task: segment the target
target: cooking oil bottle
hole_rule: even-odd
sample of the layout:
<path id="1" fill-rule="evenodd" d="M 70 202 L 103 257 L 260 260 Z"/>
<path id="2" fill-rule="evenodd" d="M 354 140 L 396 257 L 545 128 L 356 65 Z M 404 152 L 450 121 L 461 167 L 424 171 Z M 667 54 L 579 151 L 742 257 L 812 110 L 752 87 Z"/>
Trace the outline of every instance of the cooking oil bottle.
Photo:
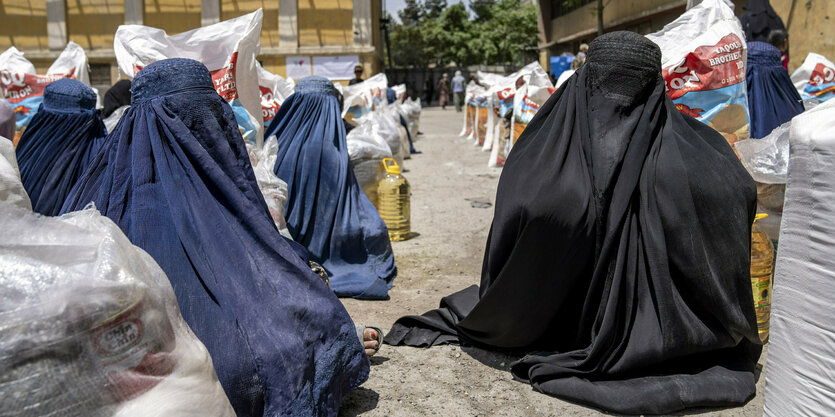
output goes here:
<path id="1" fill-rule="evenodd" d="M 387 227 L 390 240 L 395 241 L 401 241 L 409 239 L 411 234 L 410 227 L 410 186 L 408 182 L 401 174 L 401 169 L 393 158 L 384 158 L 382 162 L 385 172 L 385 177 L 378 183 L 378 210 Z"/>
<path id="2" fill-rule="evenodd" d="M 771 301 L 771 295 L 774 259 L 774 248 L 767 234 L 758 228 L 756 221 L 761 219 L 767 216 L 767 214 L 758 214 L 755 218 L 755 222 L 752 229 L 750 275 L 759 335 L 764 344 L 768 340 L 769 334 L 769 321 Z"/>

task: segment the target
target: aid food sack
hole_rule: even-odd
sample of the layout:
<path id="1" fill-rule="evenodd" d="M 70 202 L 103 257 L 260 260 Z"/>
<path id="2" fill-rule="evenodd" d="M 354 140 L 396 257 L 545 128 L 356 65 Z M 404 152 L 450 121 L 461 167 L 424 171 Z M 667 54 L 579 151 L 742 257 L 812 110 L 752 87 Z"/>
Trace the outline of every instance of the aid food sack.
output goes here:
<path id="1" fill-rule="evenodd" d="M 547 73 L 542 68 L 537 61 L 525 66 L 519 71 L 519 75 L 523 78 L 524 84 L 519 87 L 514 95 L 513 138 L 509 148 L 516 142 L 528 124 L 546 101 L 554 90 Z"/>
<path id="2" fill-rule="evenodd" d="M 665 81 L 667 94 L 675 104 L 678 110 L 707 124 L 723 135 L 730 144 L 749 138 L 749 127 L 747 94 L 745 78 L 747 55 L 747 49 L 742 28 L 732 9 L 723 0 L 704 0 L 658 32 L 645 36 L 660 46 L 662 54 L 662 75 Z"/>
<path id="3" fill-rule="evenodd" d="M 272 73 L 266 70 L 256 61 L 256 66 L 258 77 L 259 88 L 263 120 L 265 127 L 274 118 L 283 101 L 293 93 L 294 89 L 294 84 L 292 79 L 288 80 L 278 75 Z"/>
<path id="4" fill-rule="evenodd" d="M 16 128 L 20 130 L 27 126 L 37 111 L 43 99 L 44 88 L 53 81 L 64 78 L 73 78 L 90 85 L 87 58 L 83 48 L 71 40 L 44 75 L 37 74 L 34 65 L 18 50 L 14 47 L 10 47 L 0 55 L 0 89 L 2 96 L 11 106 L 15 110 Z"/>
<path id="5" fill-rule="evenodd" d="M 246 142 L 260 146 L 263 142 L 263 119 L 256 57 L 260 50 L 260 35 L 263 14 L 260 10 L 229 20 L 170 36 L 164 30 L 140 25 L 120 25 L 116 32 L 114 42 L 114 50 L 120 71 L 131 80 L 139 70 L 156 61 L 171 58 L 189 58 L 203 63 L 209 69 L 216 90 L 231 106 Z"/>
<path id="6" fill-rule="evenodd" d="M 809 53 L 804 62 L 791 76 L 792 81 L 804 101 L 812 99 L 823 102 L 835 97 L 835 65 L 823 56 L 815 53 Z"/>

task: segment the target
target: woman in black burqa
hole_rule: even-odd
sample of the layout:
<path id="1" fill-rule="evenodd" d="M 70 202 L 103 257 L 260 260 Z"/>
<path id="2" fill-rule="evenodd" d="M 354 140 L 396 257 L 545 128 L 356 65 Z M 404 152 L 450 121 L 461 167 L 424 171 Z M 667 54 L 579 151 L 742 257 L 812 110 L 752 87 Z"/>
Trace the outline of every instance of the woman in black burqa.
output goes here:
<path id="1" fill-rule="evenodd" d="M 755 213 L 756 193 L 754 182 L 719 133 L 678 111 L 665 94 L 658 47 L 644 37 L 630 32 L 614 32 L 597 38 L 590 47 L 586 64 L 547 101 L 517 142 L 505 165 L 498 187 L 495 214 L 486 249 L 480 288 L 473 286 L 442 299 L 440 309 L 397 320 L 385 342 L 418 346 L 458 343 L 527 354 L 511 366 L 514 377 L 545 393 L 620 413 L 666 413 L 690 407 L 740 405 L 755 395 L 755 368 L 760 352 L 749 275 L 750 232 Z"/>

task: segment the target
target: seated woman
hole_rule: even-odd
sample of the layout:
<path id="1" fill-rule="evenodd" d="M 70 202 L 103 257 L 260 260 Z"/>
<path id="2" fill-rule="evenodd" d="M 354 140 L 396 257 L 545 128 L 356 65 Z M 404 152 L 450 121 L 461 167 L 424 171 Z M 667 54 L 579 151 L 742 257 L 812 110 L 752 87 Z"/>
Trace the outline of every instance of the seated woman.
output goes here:
<path id="1" fill-rule="evenodd" d="M 16 152 L 22 180 L 25 188 L 30 197 L 34 211 L 46 215 L 53 216 L 58 214 L 69 192 L 87 168 L 90 162 L 102 144 L 106 133 L 105 128 L 96 106 L 97 97 L 95 92 L 82 82 L 72 79 L 61 79 L 48 84 L 44 90 L 43 102 L 20 139 Z"/>
<path id="2" fill-rule="evenodd" d="M 426 346 L 448 343 L 464 343 L 527 354 L 511 366 L 514 377 L 545 393 L 619 413 L 669 413 L 686 407 L 740 405 L 755 394 L 755 368 L 760 352 L 749 274 L 750 231 L 755 212 L 755 185 L 722 136 L 707 126 L 678 112 L 666 95 L 660 68 L 660 49 L 646 38 L 630 32 L 613 32 L 597 38 L 589 47 L 586 64 L 543 105 L 510 154 L 498 185 L 495 214 L 486 249 L 480 289 L 474 286 L 444 298 L 439 310 L 399 319 L 386 338 L 387 343 Z"/>
<path id="3" fill-rule="evenodd" d="M 298 81 L 293 94 L 284 102 L 265 133 L 265 137 L 277 135 L 279 149 L 274 170 L 277 176 L 287 183 L 289 195 L 285 214 L 289 231 L 295 241 L 303 245 L 309 252 L 312 260 L 322 265 L 327 272 L 334 292 L 341 297 L 353 297 L 361 299 L 386 299 L 396 273 L 396 268 L 387 229 L 374 206 L 361 189 L 350 166 L 338 92 L 327 78 L 311 76 Z"/>
<path id="4" fill-rule="evenodd" d="M 750 118 L 750 137 L 756 139 L 764 138 L 776 128 L 804 111 L 801 97 L 794 86 L 788 73 L 782 65 L 780 51 L 773 45 L 763 42 L 748 42 L 746 79 Z"/>
<path id="5" fill-rule="evenodd" d="M 326 284 L 310 267 L 293 243 L 279 234 L 257 185 L 244 142 L 230 107 L 214 90 L 210 74 L 203 64 L 189 59 L 169 59 L 150 64 L 138 73 L 133 83 L 132 104 L 62 208 L 64 213 L 82 208 L 90 202 L 119 225 L 132 242 L 149 253 L 158 262 L 172 283 L 184 319 L 209 351 L 219 379 L 238 416 L 311 415 L 335 415 L 344 396 L 368 378 L 369 363 L 345 309 Z"/>

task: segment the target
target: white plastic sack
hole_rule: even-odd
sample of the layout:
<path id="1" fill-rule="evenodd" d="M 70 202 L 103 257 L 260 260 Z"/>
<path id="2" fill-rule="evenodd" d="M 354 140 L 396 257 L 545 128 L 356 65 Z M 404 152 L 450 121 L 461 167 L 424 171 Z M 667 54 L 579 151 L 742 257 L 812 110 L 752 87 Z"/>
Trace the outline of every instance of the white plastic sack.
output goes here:
<path id="1" fill-rule="evenodd" d="M 285 79 L 266 70 L 256 61 L 256 67 L 258 75 L 261 105 L 263 120 L 265 127 L 274 118 L 281 105 L 294 91 L 294 84 L 292 79 Z"/>
<path id="2" fill-rule="evenodd" d="M 472 137 L 474 105 L 474 93 L 475 89 L 480 88 L 472 79 L 467 85 L 465 89 L 465 103 L 464 119 L 462 123 L 462 129 L 458 136 L 465 136 Z"/>
<path id="3" fill-rule="evenodd" d="M 393 158 L 402 168 L 405 157 L 398 127 L 400 122 L 395 122 L 391 116 L 382 111 L 376 111 L 369 113 L 358 121 L 360 125 L 367 123 L 372 127 L 374 134 L 382 138 L 388 146 Z"/>
<path id="4" fill-rule="evenodd" d="M 347 134 L 346 138 L 349 157 L 353 171 L 358 182 L 369 199 L 376 207 L 377 203 L 377 187 L 384 174 L 382 163 L 382 158 L 392 158 L 392 151 L 384 138 L 380 136 L 378 131 L 370 120 L 365 120 Z"/>
<path id="5" fill-rule="evenodd" d="M 120 107 L 115 110 L 107 117 L 103 119 L 107 133 L 111 133 L 121 119 L 124 114 L 131 106 L 129 105 L 125 105 Z"/>
<path id="6" fill-rule="evenodd" d="M 343 86 L 341 91 L 343 95 L 343 108 L 342 117 L 348 119 L 359 119 L 375 108 L 384 104 L 386 96 L 385 91 L 388 84 L 387 78 L 385 74 L 379 73 L 359 83 L 349 86 Z M 350 113 L 352 117 L 347 116 Z"/>
<path id="7" fill-rule="evenodd" d="M 215 374 L 209 354 L 182 319 L 173 290 L 164 272 L 148 254 L 131 244 L 115 223 L 92 208 L 58 217 L 47 217 L 4 203 L 0 204 L 0 276 L 0 394 L 0 415 L 11 417 L 59 415 L 76 416 L 158 417 L 165 416 L 234 416 L 234 412 Z"/>
<path id="8" fill-rule="evenodd" d="M 50 67 L 45 75 L 38 75 L 34 66 L 22 53 L 14 47 L 10 47 L 0 55 L 0 90 L 15 112 L 16 120 L 16 128 L 19 130 L 27 126 L 38 109 L 43 99 L 44 88 L 53 81 L 64 78 L 73 78 L 89 85 L 88 61 L 83 48 L 74 42 L 70 41 L 62 52 Z"/>
<path id="9" fill-rule="evenodd" d="M 835 65 L 823 56 L 815 53 L 809 53 L 802 65 L 791 75 L 792 82 L 804 101 L 812 99 L 822 102 L 835 97 Z"/>
<path id="10" fill-rule="evenodd" d="M 407 98 L 402 105 L 402 107 L 405 112 L 407 121 L 413 142 L 418 141 L 418 135 L 420 122 L 421 108 L 421 104 L 420 99 L 414 100 Z"/>
<path id="11" fill-rule="evenodd" d="M 730 144 L 749 138 L 749 127 L 747 93 L 745 80 L 747 49 L 742 28 L 731 7 L 722 0 L 704 0 L 658 32 L 645 36 L 660 46 L 662 54 L 662 75 L 665 80 L 667 94 L 676 105 L 677 109 L 709 125 L 722 134 Z"/>
<path id="12" fill-rule="evenodd" d="M 281 234 L 291 240 L 293 240 L 286 225 L 285 210 L 288 197 L 288 191 L 287 184 L 276 175 L 273 170 L 277 157 L 278 147 L 276 135 L 272 135 L 264 143 L 263 147 L 259 148 L 250 144 L 246 144 L 248 153 L 259 188 L 269 209 L 271 217 L 277 228 Z"/>
<path id="13" fill-rule="evenodd" d="M 256 57 L 260 50 L 260 36 L 263 12 L 259 9 L 252 13 L 233 19 L 170 36 L 164 30 L 140 25 L 120 25 L 116 32 L 114 42 L 114 50 L 120 71 L 131 80 L 138 71 L 153 62 L 169 58 L 189 58 L 202 62 L 210 71 L 215 88 L 220 96 L 230 104 L 247 143 L 261 145 L 263 141 L 263 120 L 256 65 Z"/>
<path id="14" fill-rule="evenodd" d="M 29 197 L 23 186 L 20 175 L 16 157 L 15 149 L 11 139 L 0 136 L 0 202 L 4 202 L 31 211 L 32 207 Z"/>
<path id="15" fill-rule="evenodd" d="M 516 142 L 528 124 L 550 96 L 553 91 L 553 86 L 548 75 L 536 61 L 522 68 L 518 73 L 524 78 L 524 85 L 518 88 L 514 96 L 513 134 L 512 141 L 509 142 L 509 149 L 512 149 L 512 145 Z"/>
<path id="16" fill-rule="evenodd" d="M 791 130 L 791 152 L 787 182 L 786 201 L 781 232 L 782 237 L 777 256 L 770 321 L 770 339 L 764 408 L 764 415 L 768 417 L 801 416 L 830 416 L 835 408 L 835 305 L 832 300 L 835 295 L 835 198 L 835 155 L 835 99 L 793 118 Z"/>
<path id="17" fill-rule="evenodd" d="M 488 162 L 488 167 L 498 167 L 503 166 L 509 152 L 512 140 L 513 114 L 517 80 L 522 76 L 520 72 L 516 72 L 498 81 L 491 89 L 490 92 L 493 99 L 498 110 L 498 115 L 495 119 L 494 125 L 493 142 L 491 146 L 491 153 Z"/>

